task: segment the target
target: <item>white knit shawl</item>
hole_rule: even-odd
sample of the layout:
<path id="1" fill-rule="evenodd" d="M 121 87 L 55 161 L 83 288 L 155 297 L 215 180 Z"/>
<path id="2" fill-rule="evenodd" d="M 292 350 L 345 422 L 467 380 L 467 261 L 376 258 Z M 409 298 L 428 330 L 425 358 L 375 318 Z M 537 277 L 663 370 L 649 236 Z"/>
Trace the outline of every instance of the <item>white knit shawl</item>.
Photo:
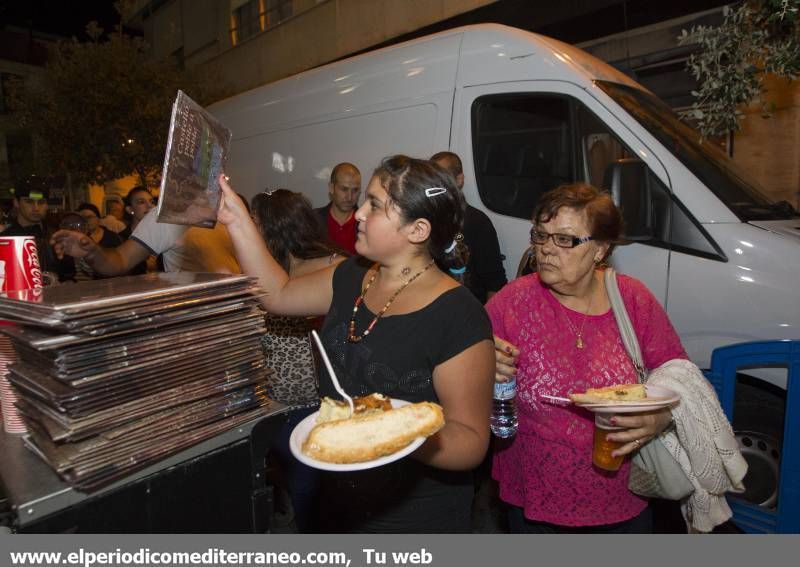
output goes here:
<path id="1" fill-rule="evenodd" d="M 681 466 L 696 489 L 681 502 L 681 508 L 688 526 L 699 532 L 710 532 L 716 526 L 728 520 L 733 515 L 725 499 L 725 492 L 741 492 L 745 489 L 742 481 L 747 470 L 747 464 L 740 452 L 730 424 L 721 408 L 719 401 L 713 388 L 696 365 L 688 360 L 676 359 L 667 362 L 650 373 L 647 384 L 669 388 L 680 394 L 682 400 L 671 410 L 676 427 L 661 435 L 663 443 Z"/>

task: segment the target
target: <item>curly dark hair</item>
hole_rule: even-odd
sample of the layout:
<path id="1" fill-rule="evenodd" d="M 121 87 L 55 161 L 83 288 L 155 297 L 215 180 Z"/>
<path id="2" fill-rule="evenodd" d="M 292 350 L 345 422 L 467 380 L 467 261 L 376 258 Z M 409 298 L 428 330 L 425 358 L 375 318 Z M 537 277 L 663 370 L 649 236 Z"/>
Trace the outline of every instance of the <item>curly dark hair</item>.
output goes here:
<path id="1" fill-rule="evenodd" d="M 312 208 L 310 201 L 303 195 L 286 189 L 279 189 L 261 193 L 252 198 L 251 205 L 254 219 L 270 251 L 277 262 L 288 272 L 290 268 L 290 256 L 301 259 L 311 259 L 329 256 L 335 253 L 343 255 L 343 251 L 327 240 L 322 234 L 318 219 Z"/>
<path id="2" fill-rule="evenodd" d="M 462 230 L 466 204 L 453 176 L 446 170 L 433 162 L 401 155 L 396 155 L 384 159 L 374 173 L 389 196 L 390 203 L 396 205 L 404 222 L 410 222 L 419 218 L 426 218 L 431 223 L 431 232 L 427 244 L 428 252 L 441 270 L 449 272 L 455 279 L 463 282 L 465 269 L 469 256 L 469 251 L 463 240 Z M 433 193 L 425 190 L 436 189 Z M 456 246 L 451 246 L 455 240 Z"/>

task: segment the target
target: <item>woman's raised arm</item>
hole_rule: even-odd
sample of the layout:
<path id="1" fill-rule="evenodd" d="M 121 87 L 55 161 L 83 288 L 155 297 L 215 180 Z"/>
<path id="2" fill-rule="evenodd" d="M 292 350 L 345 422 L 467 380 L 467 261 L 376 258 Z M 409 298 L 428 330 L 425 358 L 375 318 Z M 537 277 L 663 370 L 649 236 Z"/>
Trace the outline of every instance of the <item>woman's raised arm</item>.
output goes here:
<path id="1" fill-rule="evenodd" d="M 282 315 L 302 316 L 327 314 L 332 300 L 332 282 L 335 265 L 291 280 L 288 275 L 270 253 L 259 231 L 240 198 L 231 187 L 226 176 L 220 175 L 219 181 L 222 191 L 218 220 L 225 225 L 232 240 L 238 261 L 244 273 L 259 278 L 259 284 L 266 293 L 260 300 L 265 309 L 271 313 Z"/>

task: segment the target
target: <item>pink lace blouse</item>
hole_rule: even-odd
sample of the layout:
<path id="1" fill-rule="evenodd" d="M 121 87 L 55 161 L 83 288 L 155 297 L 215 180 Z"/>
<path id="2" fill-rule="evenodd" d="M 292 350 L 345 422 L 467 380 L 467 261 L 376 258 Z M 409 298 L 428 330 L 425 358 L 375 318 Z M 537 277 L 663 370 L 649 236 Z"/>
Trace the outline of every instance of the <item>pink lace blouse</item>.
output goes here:
<path id="1" fill-rule="evenodd" d="M 563 306 L 541 283 L 536 273 L 513 281 L 492 298 L 487 307 L 496 335 L 518 346 L 517 404 L 519 416 L 519 432 L 512 440 L 496 443 L 492 476 L 499 482 L 501 500 L 524 509 L 526 519 L 568 526 L 588 526 L 615 523 L 633 518 L 646 507 L 646 501 L 626 489 L 630 465 L 628 459 L 617 473 L 604 473 L 592 466 L 593 416 L 589 411 L 572 406 L 565 407 L 544 402 L 538 395 L 566 396 L 575 391 L 637 381 L 635 371 L 622 343 L 612 311 L 587 318 L 582 329 L 584 349 L 577 349 L 575 331 L 580 329 L 585 316 Z M 641 346 L 646 367 L 652 369 L 671 359 L 687 357 L 678 337 L 661 305 L 642 283 L 630 277 L 618 275 L 619 288 Z"/>

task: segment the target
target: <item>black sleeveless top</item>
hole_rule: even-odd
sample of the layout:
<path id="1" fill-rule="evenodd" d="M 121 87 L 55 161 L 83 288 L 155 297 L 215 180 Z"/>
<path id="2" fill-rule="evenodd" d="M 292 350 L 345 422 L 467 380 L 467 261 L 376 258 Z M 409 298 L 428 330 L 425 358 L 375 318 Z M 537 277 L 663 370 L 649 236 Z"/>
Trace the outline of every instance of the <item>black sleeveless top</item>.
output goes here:
<path id="1" fill-rule="evenodd" d="M 464 286 L 447 291 L 421 310 L 403 315 L 386 315 L 379 320 L 369 335 L 358 343 L 349 343 L 347 339 L 349 323 L 355 300 L 360 295 L 363 278 L 372 263 L 360 258 L 350 258 L 337 267 L 333 280 L 333 300 L 322 329 L 321 338 L 342 387 L 352 396 L 364 395 L 376 392 L 412 402 L 428 401 L 439 402 L 432 384 L 432 374 L 435 367 L 483 340 L 492 339 L 491 324 L 483 307 Z M 360 336 L 376 316 L 362 302 L 356 318 L 356 332 Z M 321 395 L 339 398 L 325 369 L 321 367 L 319 379 Z M 401 293 L 413 294 L 413 284 Z"/>
<path id="2" fill-rule="evenodd" d="M 337 267 L 333 280 L 333 300 L 322 329 L 321 337 L 338 378 L 345 391 L 354 396 L 376 392 L 413 402 L 438 400 L 433 387 L 432 374 L 435 367 L 483 340 L 492 340 L 491 324 L 482 306 L 464 286 L 446 292 L 425 307 L 413 313 L 383 316 L 368 336 L 358 343 L 347 342 L 348 327 L 355 299 L 360 295 L 363 279 L 371 263 L 361 258 L 350 258 Z M 323 484 L 323 516 L 332 519 L 331 531 L 423 533 L 468 532 L 473 489 L 471 471 L 448 471 L 432 468 L 408 457 L 382 467 L 349 473 L 326 473 Z M 356 318 L 356 333 L 363 333 L 375 316 L 362 302 Z M 339 398 L 323 365 L 319 373 L 320 395 Z M 402 293 L 413 293 L 413 285 Z"/>

